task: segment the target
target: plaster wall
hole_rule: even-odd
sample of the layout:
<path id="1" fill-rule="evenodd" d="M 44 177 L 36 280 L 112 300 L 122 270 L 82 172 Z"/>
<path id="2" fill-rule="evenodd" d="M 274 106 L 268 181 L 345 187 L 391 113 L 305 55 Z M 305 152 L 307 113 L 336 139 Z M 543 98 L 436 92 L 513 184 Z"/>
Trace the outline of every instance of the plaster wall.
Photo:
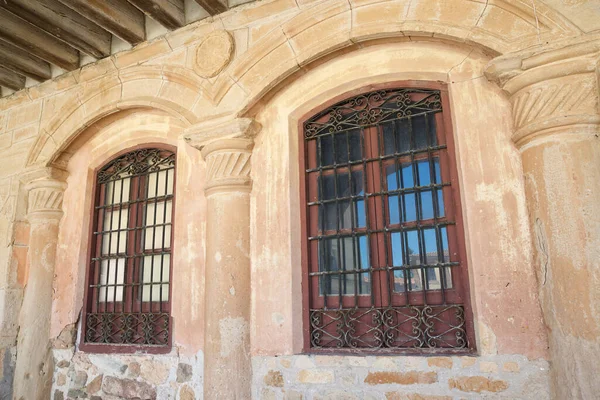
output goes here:
<path id="1" fill-rule="evenodd" d="M 592 233 L 600 231 L 600 217 L 597 212 L 600 189 L 600 147 L 597 134 L 583 133 L 579 134 L 559 135 L 524 148 L 523 152 L 528 196 L 533 199 L 531 210 L 534 238 L 537 249 L 536 265 L 540 282 L 541 304 L 547 316 L 547 323 L 552 331 L 550 346 L 553 359 L 559 368 L 552 368 L 553 390 L 559 398 L 585 399 L 597 397 L 600 383 L 596 377 L 600 346 L 600 236 Z M 545 198 L 553 199 L 552 203 L 544 202 Z M 567 198 L 562 193 L 570 193 Z"/>
<path id="2" fill-rule="evenodd" d="M 27 194 L 22 181 L 24 172 L 51 166 L 68 169 L 70 176 L 64 202 L 57 257 L 52 310 L 49 317 L 51 346 L 56 349 L 54 389 L 68 396 L 71 383 L 58 384 L 60 374 L 88 371 L 85 386 L 102 374 L 143 383 L 152 381 L 143 373 L 130 375 L 147 357 L 105 356 L 122 366 L 114 370 L 89 360 L 71 347 L 81 309 L 92 170 L 124 147 L 147 142 L 170 143 L 178 147 L 178 189 L 174 262 L 182 271 L 173 277 L 174 353 L 156 358 L 169 371 L 162 385 L 180 390 L 172 368 L 181 360 L 193 366 L 195 396 L 199 396 L 204 317 L 204 164 L 198 152 L 179 138 L 184 128 L 221 116 L 254 116 L 263 126 L 252 157 L 251 247 L 253 394 L 281 397 L 293 389 L 311 398 L 317 391 L 306 386 L 315 374 L 299 372 L 327 366 L 334 377 L 317 388 L 337 391 L 345 370 L 354 368 L 352 358 L 326 360 L 301 357 L 300 253 L 297 122 L 306 112 L 333 97 L 368 84 L 408 79 L 439 80 L 449 84 L 465 228 L 478 355 L 470 366 L 455 358 L 438 362 L 448 368 L 399 357 L 377 363 L 378 359 L 366 358 L 353 371 L 354 389 L 368 397 L 365 379 L 372 372 L 437 373 L 438 382 L 406 392 L 397 385 L 376 388 L 376 397 L 396 392 L 399 399 L 430 392 L 431 396 L 491 396 L 490 390 L 480 394 L 450 387 L 450 379 L 475 377 L 478 386 L 498 388 L 509 385 L 493 396 L 512 398 L 524 396 L 525 377 L 536 376 L 536 398 L 547 396 L 547 338 L 541 318 L 533 268 L 544 264 L 534 260 L 524 194 L 535 197 L 532 181 L 553 199 L 577 192 L 586 215 L 571 232 L 594 232 L 597 212 L 593 211 L 596 170 L 583 168 L 583 160 L 597 165 L 598 155 L 582 144 L 579 150 L 563 154 L 558 143 L 543 156 L 532 149 L 525 170 L 538 168 L 540 162 L 576 164 L 567 175 L 546 164 L 544 172 L 527 179 L 527 193 L 523 188 L 521 157 L 511 141 L 511 111 L 505 94 L 483 77 L 483 65 L 499 54 L 541 47 L 567 48 L 572 43 L 559 41 L 588 34 L 590 42 L 599 38 L 589 13 L 570 11 L 568 18 L 543 3 L 531 4 L 517 0 L 485 1 L 268 0 L 242 5 L 214 18 L 208 18 L 0 100 L 0 342 L 3 370 L 0 392 L 9 394 L 16 345 L 20 314 L 23 290 L 36 267 L 28 262 Z M 567 279 L 542 288 L 542 306 L 551 330 L 555 374 L 571 392 L 556 391 L 555 396 L 593 397 L 595 393 L 585 382 L 595 381 L 587 375 L 598 368 L 585 359 L 587 352 L 597 351 L 594 284 L 584 294 Z M 209 32 L 228 29 L 235 44 L 231 62 L 214 78 L 201 77 L 196 69 L 197 45 Z M 565 254 L 566 275 L 597 282 L 593 239 L 586 236 L 586 259 L 580 263 L 577 242 L 562 247 L 561 220 L 544 225 L 545 232 L 561 238 L 549 245 L 557 255 Z M 542 208 L 542 216 L 566 215 L 567 201 L 558 208 Z M 581 173 L 591 192 L 567 179 Z M 546 185 L 559 175 L 567 191 Z M 39 365 L 31 365 L 30 376 L 37 376 Z M 562 265 L 563 258 L 551 260 L 549 265 Z M 68 368 L 57 364 L 70 359 Z M 579 322 L 570 327 L 572 315 Z M 275 387 L 268 384 L 275 375 Z"/>
<path id="3" fill-rule="evenodd" d="M 123 382 L 132 381 L 139 393 L 144 393 L 145 384 L 160 398 L 175 398 L 177 392 L 202 394 L 204 297 L 204 255 L 206 206 L 202 184 L 204 177 L 204 166 L 198 151 L 178 139 L 183 127 L 182 123 L 163 112 L 147 109 L 136 109 L 115 114 L 94 125 L 69 147 L 70 155 L 67 167 L 69 174 L 63 202 L 64 212 L 58 241 L 50 335 L 54 338 L 55 373 L 52 393 L 55 399 L 87 395 L 108 396 L 117 394 L 118 390 L 111 386 L 111 378 L 116 378 Z M 173 350 L 167 355 L 90 355 L 76 351 L 73 347 L 73 335 L 82 333 L 78 322 L 82 308 L 90 229 L 90 216 L 94 171 L 124 149 L 153 143 L 171 144 L 177 148 L 175 218 L 174 225 L 172 292 Z M 78 335 L 74 341 L 81 341 Z"/>
<path id="4" fill-rule="evenodd" d="M 252 164 L 262 166 L 253 170 L 251 247 L 252 267 L 252 348 L 255 377 L 255 396 L 261 396 L 270 370 L 281 370 L 284 377 L 282 389 L 266 388 L 263 396 L 279 398 L 292 388 L 311 398 L 324 390 L 340 390 L 340 380 L 328 380 L 316 391 L 298 381 L 297 370 L 282 369 L 274 357 L 302 353 L 301 243 L 298 145 L 298 123 L 311 110 L 332 98 L 366 85 L 412 79 L 447 82 L 449 89 L 467 243 L 469 272 L 479 357 L 472 361 L 501 365 L 491 369 L 500 370 L 502 363 L 514 357 L 534 374 L 543 387 L 548 385 L 547 340 L 536 290 L 536 277 L 532 266 L 533 256 L 528 224 L 520 156 L 511 141 L 510 105 L 499 89 L 483 77 L 483 69 L 489 60 L 486 55 L 471 48 L 422 39 L 399 43 L 379 43 L 337 56 L 313 68 L 285 85 L 267 103 L 257 106 L 256 119 L 264 126 L 255 141 Z M 346 388 L 347 393 L 373 389 L 365 382 L 367 371 L 386 370 L 382 363 L 373 368 L 373 362 L 362 359 L 363 375 Z M 453 396 L 461 392 L 445 381 L 441 384 L 420 386 L 415 390 L 420 394 Z M 515 375 L 503 376 L 515 389 L 501 395 L 531 398 L 522 384 L 517 384 Z M 343 357 L 333 357 L 331 363 L 323 356 L 318 358 L 319 364 L 351 371 L 353 366 Z M 450 368 L 444 376 L 457 378 L 478 374 L 478 369 Z M 389 371 L 408 371 L 400 366 L 404 357 L 391 358 Z M 420 371 L 436 371 L 424 361 L 419 366 Z M 536 392 L 535 397 L 549 397 L 547 388 Z M 295 365 L 297 357 L 286 357 L 286 365 Z M 500 379 L 497 375 L 484 373 L 485 379 Z M 307 368 L 317 368 L 309 362 Z"/>

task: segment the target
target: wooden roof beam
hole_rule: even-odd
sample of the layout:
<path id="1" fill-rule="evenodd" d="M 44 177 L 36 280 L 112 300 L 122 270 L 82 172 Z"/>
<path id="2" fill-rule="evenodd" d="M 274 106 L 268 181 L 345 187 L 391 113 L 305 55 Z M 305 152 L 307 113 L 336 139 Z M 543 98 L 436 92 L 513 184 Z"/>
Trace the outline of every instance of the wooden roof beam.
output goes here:
<path id="1" fill-rule="evenodd" d="M 41 82 L 51 78 L 51 71 L 49 63 L 42 60 L 17 47 L 10 44 L 0 39 L 0 65 L 16 73 L 30 77 Z"/>
<path id="2" fill-rule="evenodd" d="M 63 4 L 99 25 L 116 36 L 133 45 L 137 44 L 145 40 L 145 18 L 143 13 L 125 0 L 58 0 Z"/>
<path id="3" fill-rule="evenodd" d="M 127 0 L 133 5 L 169 30 L 173 30 L 181 27 L 185 25 L 184 2 L 183 0 Z"/>
<path id="4" fill-rule="evenodd" d="M 0 8 L 0 38 L 17 46 L 40 58 L 69 71 L 79 68 L 79 52 L 65 43 L 46 32 L 15 15 L 5 9 Z"/>
<path id="5" fill-rule="evenodd" d="M 25 86 L 25 77 L 5 68 L 0 66 L 0 85 L 16 91 L 23 89 Z"/>
<path id="6" fill-rule="evenodd" d="M 197 3 L 201 6 L 212 16 L 219 14 L 227 10 L 228 9 L 227 5 L 218 0 L 196 0 Z"/>
<path id="7" fill-rule="evenodd" d="M 102 58 L 110 55 L 112 35 L 97 25 L 61 3 L 57 0 L 1 0 L 0 6 L 60 39 L 80 51 L 96 58 Z"/>

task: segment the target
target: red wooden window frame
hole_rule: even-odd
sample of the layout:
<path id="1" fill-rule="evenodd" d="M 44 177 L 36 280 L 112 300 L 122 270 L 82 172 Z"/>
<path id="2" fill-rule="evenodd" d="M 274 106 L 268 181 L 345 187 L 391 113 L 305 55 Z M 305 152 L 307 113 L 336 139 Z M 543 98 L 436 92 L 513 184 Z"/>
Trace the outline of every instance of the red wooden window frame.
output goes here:
<path id="1" fill-rule="evenodd" d="M 475 351 L 475 340 L 470 299 L 462 214 L 448 94 L 446 85 L 440 82 L 402 81 L 365 87 L 339 96 L 312 110 L 301 119 L 299 125 L 300 173 L 300 186 L 301 200 L 305 205 L 301 207 L 303 290 L 304 351 L 316 353 L 345 352 L 376 353 L 386 352 L 416 354 L 439 353 L 471 353 Z M 335 295 L 323 296 L 319 287 L 319 277 L 309 274 L 319 270 L 318 240 L 309 241 L 309 237 L 326 236 L 328 232 L 318 231 L 318 210 L 307 205 L 318 200 L 317 175 L 305 171 L 310 169 L 309 160 L 317 159 L 316 144 L 311 144 L 306 138 L 305 123 L 319 113 L 339 103 L 374 91 L 400 88 L 430 89 L 439 91 L 442 111 L 435 114 L 437 142 L 445 145 L 444 151 L 435 151 L 431 154 L 439 159 L 441 181 L 450 183 L 442 187 L 445 215 L 436 222 L 452 221 L 450 225 L 446 225 L 449 249 L 450 261 L 461 265 L 452 269 L 452 285 L 450 289 L 395 292 L 389 270 L 373 272 L 370 296 Z M 311 343 L 311 310 L 320 309 L 334 310 L 339 309 L 417 305 L 425 304 L 436 306 L 442 304 L 459 305 L 464 308 L 464 328 L 467 344 L 464 348 L 367 348 L 354 347 L 332 348 L 315 348 Z M 407 222 L 391 225 L 389 218 L 388 201 L 381 201 L 376 197 L 365 198 L 367 214 L 366 219 L 376 232 L 401 226 L 405 229 L 414 228 L 418 224 L 425 228 L 432 221 Z M 333 167 L 337 172 L 361 170 L 367 175 L 378 179 L 366 179 L 365 192 L 376 193 L 386 190 L 381 168 L 387 161 L 366 163 L 345 167 Z M 383 268 L 390 264 L 385 260 L 392 258 L 392 245 L 385 242 L 385 232 L 377 232 L 368 239 L 369 259 L 372 267 Z M 361 141 L 367 153 L 362 158 L 376 159 L 379 155 L 382 124 L 364 127 Z M 418 157 L 405 156 L 388 162 L 418 161 Z M 355 234 L 366 232 L 367 228 L 362 229 L 353 226 L 351 230 Z M 338 225 L 337 233 L 345 233 Z M 320 171 L 319 176 L 323 176 L 324 172 Z M 325 298 L 329 304 L 324 304 Z"/>
<path id="2" fill-rule="evenodd" d="M 176 192 L 176 147 L 159 143 L 150 143 L 123 150 L 115 155 L 103 165 L 94 171 L 94 196 L 90 213 L 92 217 L 90 225 L 89 242 L 85 282 L 83 315 L 80 336 L 80 350 L 93 353 L 139 353 L 160 354 L 169 353 L 172 345 L 172 322 L 171 313 L 173 257 L 174 223 Z M 149 171 L 131 177 L 128 200 L 120 199 L 107 206 L 105 195 L 106 185 L 99 182 L 99 173 L 117 159 L 135 153 L 154 150 L 171 154 L 172 162 L 172 194 L 166 194 L 162 196 L 147 197 L 149 175 L 157 171 Z M 160 313 L 166 315 L 154 324 L 166 325 L 166 342 L 159 344 L 119 343 L 100 343 L 86 340 L 88 319 L 91 314 L 138 314 L 142 317 Z M 106 297 L 103 302 L 98 299 L 100 288 L 92 288 L 100 283 L 101 263 L 93 260 L 102 255 L 102 248 L 103 233 L 108 230 L 103 226 L 106 211 L 127 210 L 126 243 L 124 252 L 120 252 L 117 243 L 117 258 L 125 258 L 124 284 L 130 285 L 130 291 L 125 285 L 122 292 L 123 301 L 116 300 L 117 287 L 112 288 L 113 302 Z M 150 289 L 150 301 L 143 301 L 143 289 L 149 284 L 143 279 L 142 259 L 148 256 L 153 257 L 151 268 L 152 281 L 154 285 L 154 255 L 161 255 L 161 269 L 165 266 L 164 256 L 168 254 L 168 291 L 165 295 L 166 299 L 162 299 L 164 283 L 159 285 L 160 301 L 155 301 L 152 297 L 152 289 Z M 159 204 L 164 204 L 164 213 L 163 218 L 167 218 L 167 202 L 171 201 L 170 223 L 157 224 L 157 215 L 154 215 L 154 224 L 145 225 L 145 210 L 148 205 L 154 204 L 155 214 Z M 162 232 L 166 231 L 168 224 L 170 228 L 170 235 L 163 235 L 162 248 L 155 249 L 156 227 L 162 227 Z M 153 228 L 152 249 L 144 248 L 145 229 Z M 161 189 L 158 186 L 159 178 L 157 173 L 155 190 Z M 104 287 L 104 295 L 108 297 L 109 287 Z M 119 271 L 115 270 L 115 283 Z M 120 187 L 121 197 L 123 192 L 123 186 Z"/>

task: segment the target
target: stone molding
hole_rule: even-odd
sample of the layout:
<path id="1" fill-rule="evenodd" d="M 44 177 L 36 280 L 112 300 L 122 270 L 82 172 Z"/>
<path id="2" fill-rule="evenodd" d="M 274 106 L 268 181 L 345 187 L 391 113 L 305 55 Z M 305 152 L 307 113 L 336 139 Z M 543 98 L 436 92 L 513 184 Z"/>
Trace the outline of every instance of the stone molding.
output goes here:
<path id="1" fill-rule="evenodd" d="M 512 139 L 519 148 L 538 138 L 556 133 L 583 132 L 598 132 L 600 126 L 599 88 L 598 77 L 600 61 L 600 38 L 592 41 L 567 43 L 564 47 L 547 49 L 542 47 L 536 51 L 519 52 L 496 58 L 489 63 L 485 72 L 488 79 L 495 82 L 509 95 L 513 110 L 514 133 Z"/>
<path id="2" fill-rule="evenodd" d="M 27 212 L 26 217 L 29 222 L 33 222 L 41 220 L 60 220 L 63 214 L 62 207 L 64 192 L 67 186 L 66 182 L 67 172 L 63 170 L 55 168 L 40 168 L 26 171 L 21 175 L 20 179 L 25 185 L 24 187 L 27 194 Z"/>
<path id="3" fill-rule="evenodd" d="M 224 30 L 218 30 L 208 34 L 205 38 L 202 39 L 195 51 L 194 69 L 197 74 L 204 78 L 212 78 L 219 74 L 230 62 L 233 56 L 234 50 L 234 42 L 230 33 Z"/>
<path id="4" fill-rule="evenodd" d="M 60 220 L 63 214 L 62 207 L 64 191 L 68 185 L 64 182 L 48 179 L 43 179 L 27 184 L 28 196 L 27 219 L 31 222 L 38 220 Z"/>
<path id="5" fill-rule="evenodd" d="M 251 157 L 254 144 L 254 138 L 259 131 L 261 127 L 255 120 L 248 118 L 235 118 L 233 119 L 213 121 L 193 126 L 186 130 L 184 134 L 184 140 L 194 147 L 200 150 L 203 157 L 206 162 L 207 180 L 205 186 L 205 192 L 207 196 L 221 192 L 249 192 L 253 184 L 250 176 L 251 168 Z"/>

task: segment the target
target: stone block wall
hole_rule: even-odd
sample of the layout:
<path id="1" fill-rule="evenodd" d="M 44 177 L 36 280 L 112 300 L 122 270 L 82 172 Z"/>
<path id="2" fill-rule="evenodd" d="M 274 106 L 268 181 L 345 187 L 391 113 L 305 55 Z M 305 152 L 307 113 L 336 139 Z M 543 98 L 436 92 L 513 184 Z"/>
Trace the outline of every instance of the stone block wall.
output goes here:
<path id="1" fill-rule="evenodd" d="M 178 356 L 176 347 L 169 355 L 136 354 L 119 355 L 113 354 L 91 354 L 76 352 L 72 349 L 54 349 L 55 370 L 52 391 L 52 400 L 80 399 L 101 400 L 131 399 L 148 400 L 193 400 L 202 398 L 203 388 L 203 355 L 201 351 L 194 356 Z"/>
<path id="2" fill-rule="evenodd" d="M 350 400 L 354 399 L 387 400 L 427 400 L 478 399 L 527 399 L 544 400 L 550 398 L 548 381 L 549 365 L 545 360 L 532 361 L 523 356 L 490 356 L 482 357 L 460 356 L 444 357 L 388 356 L 362 356 L 297 355 L 274 357 L 253 357 L 253 398 L 264 400 Z"/>

